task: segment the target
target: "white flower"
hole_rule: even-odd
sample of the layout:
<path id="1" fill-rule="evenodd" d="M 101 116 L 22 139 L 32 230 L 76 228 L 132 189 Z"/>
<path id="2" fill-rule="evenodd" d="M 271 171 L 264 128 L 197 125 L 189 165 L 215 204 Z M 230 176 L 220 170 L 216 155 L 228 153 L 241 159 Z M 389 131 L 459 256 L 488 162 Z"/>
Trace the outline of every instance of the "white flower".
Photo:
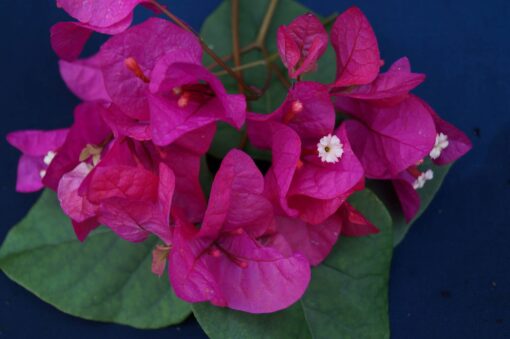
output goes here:
<path id="1" fill-rule="evenodd" d="M 449 143 L 447 135 L 443 134 L 444 133 L 440 133 L 436 135 L 435 145 L 434 147 L 431 151 L 429 155 L 431 159 L 437 159 L 441 154 L 444 149 L 448 147 Z"/>
<path id="2" fill-rule="evenodd" d="M 318 155 L 322 162 L 335 163 L 339 161 L 342 156 L 344 151 L 343 149 L 343 145 L 338 137 L 334 135 L 329 134 L 326 136 L 322 137 L 317 145 Z"/>
<path id="3" fill-rule="evenodd" d="M 57 154 L 53 151 L 49 151 L 45 156 L 43 159 L 44 164 L 47 166 L 49 166 L 56 155 Z"/>
<path id="4" fill-rule="evenodd" d="M 430 169 L 423 173 L 417 178 L 416 179 L 413 184 L 413 188 L 416 190 L 423 188 L 426 182 L 432 180 L 434 176 L 433 171 Z"/>

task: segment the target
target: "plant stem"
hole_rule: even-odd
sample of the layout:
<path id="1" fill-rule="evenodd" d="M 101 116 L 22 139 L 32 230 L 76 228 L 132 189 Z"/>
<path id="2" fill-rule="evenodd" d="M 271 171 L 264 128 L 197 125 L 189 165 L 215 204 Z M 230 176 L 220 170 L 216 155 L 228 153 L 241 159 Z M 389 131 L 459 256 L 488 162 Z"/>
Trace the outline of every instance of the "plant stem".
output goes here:
<path id="1" fill-rule="evenodd" d="M 278 3 L 278 0 L 270 0 L 267 10 L 260 28 L 259 33 L 256 39 L 255 44 L 259 47 L 263 46 L 265 42 L 266 37 L 276 8 Z"/>
<path id="2" fill-rule="evenodd" d="M 235 71 L 240 78 L 243 79 L 242 73 L 240 68 L 241 64 L 241 57 L 239 39 L 239 0 L 231 0 L 231 21 L 232 33 L 233 59 L 235 67 L 234 71 Z M 237 84 L 241 93 L 243 91 L 241 84 Z"/>
<path id="3" fill-rule="evenodd" d="M 219 65 L 231 76 L 237 81 L 240 87 L 246 93 L 251 95 L 255 97 L 260 97 L 259 93 L 257 93 L 252 89 L 246 85 L 241 77 L 235 72 L 213 51 L 209 47 L 197 32 L 196 32 L 187 24 L 175 15 L 169 11 L 166 7 L 160 4 L 155 0 L 151 0 L 151 3 L 159 10 L 169 18 L 176 24 L 180 27 L 189 32 L 193 34 L 198 38 L 201 45 L 204 51 Z M 249 95 L 246 96 L 249 97 Z"/>

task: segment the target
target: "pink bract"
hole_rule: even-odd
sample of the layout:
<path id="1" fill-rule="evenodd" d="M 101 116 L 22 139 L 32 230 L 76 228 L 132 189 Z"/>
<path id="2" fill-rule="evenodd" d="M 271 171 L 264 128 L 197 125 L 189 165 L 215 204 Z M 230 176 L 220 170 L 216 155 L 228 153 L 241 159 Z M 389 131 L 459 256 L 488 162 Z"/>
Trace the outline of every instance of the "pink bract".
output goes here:
<path id="1" fill-rule="evenodd" d="M 304 73 L 312 71 L 317 67 L 317 62 L 327 49 L 328 43 L 328 35 L 321 22 L 314 14 L 308 13 L 298 17 L 288 26 L 282 26 L 278 29 L 277 38 L 278 50 L 283 63 L 287 67 L 290 78 L 296 78 Z"/>
<path id="2" fill-rule="evenodd" d="M 409 96 L 409 92 L 422 83 L 425 79 L 425 75 L 411 72 L 410 64 L 408 58 L 401 58 L 393 64 L 387 72 L 378 75 L 374 81 L 368 84 L 333 92 L 336 94 L 360 100 L 370 101 L 373 104 L 377 104 L 386 106 L 395 105 L 403 101 Z"/>
<path id="3" fill-rule="evenodd" d="M 80 162 L 80 156 L 83 150 L 88 144 L 93 145 L 100 145 L 111 135 L 111 131 L 100 116 L 100 109 L 97 103 L 83 103 L 76 107 L 74 114 L 74 122 L 70 129 L 67 137 L 65 141 L 48 168 L 47 173 L 44 177 L 43 181 L 46 186 L 56 191 L 59 181 L 64 174 L 74 169 Z"/>
<path id="4" fill-rule="evenodd" d="M 224 159 L 213 184 L 209 206 L 200 229 L 177 218 L 177 225 L 174 232 L 174 246 L 170 254 L 169 267 L 170 280 L 177 295 L 187 301 L 192 302 L 209 301 L 218 306 L 224 306 L 252 313 L 264 313 L 273 312 L 287 307 L 299 299 L 307 287 L 310 277 L 310 270 L 308 262 L 301 254 L 283 253 L 273 247 L 264 246 L 264 241 L 261 237 L 271 226 L 272 212 L 270 203 L 263 198 L 263 178 L 253 162 L 247 155 L 234 149 Z M 244 204 L 239 201 L 241 197 L 249 200 L 252 204 Z"/>
<path id="5" fill-rule="evenodd" d="M 227 93 L 220 80 L 204 67 L 200 65 L 189 63 L 168 63 L 167 58 L 163 58 L 154 70 L 150 86 L 151 93 L 149 99 L 152 137 L 155 144 L 162 145 L 168 145 L 185 133 L 220 120 L 225 121 L 239 129 L 244 124 L 246 112 L 246 102 L 243 95 L 232 95 Z"/>
<path id="6" fill-rule="evenodd" d="M 147 121 L 150 117 L 147 96 L 149 88 L 149 83 L 154 75 L 153 71 L 157 63 L 167 54 L 171 55 L 170 59 L 174 62 L 187 62 L 197 64 L 201 63 L 202 52 L 200 44 L 196 37 L 192 34 L 163 19 L 151 18 L 143 23 L 132 27 L 124 32 L 109 39 L 101 48 L 97 56 L 101 62 L 101 68 L 103 72 L 105 87 L 111 98 L 112 102 L 118 106 L 126 115 L 134 119 Z M 128 60 L 131 64 L 126 64 Z"/>
<path id="7" fill-rule="evenodd" d="M 355 7 L 351 7 L 337 18 L 331 30 L 331 41 L 337 57 L 337 72 L 334 87 L 344 87 L 356 85 L 364 85 L 373 81 L 378 75 L 381 63 L 377 40 L 369 22 L 359 8 Z"/>
<path id="8" fill-rule="evenodd" d="M 23 153 L 19 161 L 18 166 L 16 189 L 19 192 L 32 192 L 37 191 L 43 188 L 42 178 L 46 175 L 49 163 L 48 162 L 54 159 L 44 158 L 48 156 L 50 152 L 57 153 L 64 142 L 68 133 L 68 129 L 61 129 L 59 130 L 47 131 L 31 130 L 14 132 L 7 134 L 7 141 L 13 146 Z"/>
<path id="9" fill-rule="evenodd" d="M 75 0 L 57 0 L 57 6 L 63 9 L 71 16 L 82 23 L 102 28 L 114 25 L 131 15 L 134 8 L 139 4 L 145 2 L 145 0 L 127 0 L 123 1 L 113 0 L 91 0 L 87 1 Z"/>
<path id="10" fill-rule="evenodd" d="M 390 179 L 395 177 L 401 172 L 420 161 L 427 156 L 434 145 L 436 132 L 433 120 L 426 108 L 416 97 L 410 97 L 397 105 L 386 107 L 382 107 L 346 98 L 338 98 L 336 102 L 337 108 L 346 113 L 350 114 L 354 119 L 345 122 L 349 140 L 355 153 L 361 161 L 367 177 L 377 179 Z"/>

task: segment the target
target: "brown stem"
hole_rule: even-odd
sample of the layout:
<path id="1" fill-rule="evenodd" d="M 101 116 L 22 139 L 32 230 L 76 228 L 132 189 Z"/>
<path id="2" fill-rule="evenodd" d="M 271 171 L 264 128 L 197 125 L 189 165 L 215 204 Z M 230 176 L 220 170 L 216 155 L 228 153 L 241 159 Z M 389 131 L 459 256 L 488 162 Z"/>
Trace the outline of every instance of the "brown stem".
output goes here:
<path id="1" fill-rule="evenodd" d="M 250 44 L 242 48 L 241 49 L 240 51 L 241 55 L 246 53 L 252 50 L 257 48 L 257 46 L 253 43 Z M 227 55 L 220 58 L 225 62 L 227 62 L 233 59 L 233 54 L 231 54 Z M 219 65 L 215 62 L 212 62 L 211 64 L 206 67 L 210 70 L 212 70 L 218 66 Z"/>
<path id="2" fill-rule="evenodd" d="M 255 43 L 260 47 L 264 45 L 266 36 L 270 26 L 274 13 L 278 3 L 278 0 L 270 0 L 267 10 L 262 23 Z"/>
<path id="3" fill-rule="evenodd" d="M 243 79 L 242 72 L 239 68 L 241 65 L 241 57 L 239 39 L 239 0 L 231 0 L 231 19 L 232 33 L 233 59 L 236 70 L 235 71 L 240 78 Z M 241 93 L 243 89 L 241 84 L 237 84 Z"/>
<path id="4" fill-rule="evenodd" d="M 335 21 L 339 14 L 337 12 L 333 13 L 321 21 L 324 26 L 328 26 L 329 25 Z"/>
<path id="5" fill-rule="evenodd" d="M 164 6 L 160 4 L 155 0 L 151 0 L 151 3 L 159 10 L 169 18 L 180 27 L 189 32 L 193 34 L 198 38 L 203 49 L 207 54 L 231 76 L 235 79 L 243 90 L 243 91 L 252 95 L 255 97 L 259 96 L 259 93 L 257 93 L 251 88 L 246 85 L 241 77 L 228 66 L 216 53 L 212 51 L 209 47 L 203 40 L 200 35 L 196 32 L 188 25 L 183 21 L 172 13 Z"/>

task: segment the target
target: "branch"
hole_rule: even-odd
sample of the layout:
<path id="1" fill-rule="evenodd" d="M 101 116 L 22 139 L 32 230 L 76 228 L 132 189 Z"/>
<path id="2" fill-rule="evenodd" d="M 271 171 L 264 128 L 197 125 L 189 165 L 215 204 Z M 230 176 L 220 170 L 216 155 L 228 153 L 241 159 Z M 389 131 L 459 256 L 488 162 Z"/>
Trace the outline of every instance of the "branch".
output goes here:
<path id="1" fill-rule="evenodd" d="M 232 33 L 233 59 L 236 70 L 235 71 L 238 76 L 243 79 L 242 73 L 239 67 L 241 66 L 241 55 L 239 41 L 239 0 L 231 0 L 231 19 Z M 242 84 L 238 84 L 241 93 L 243 89 L 241 85 Z"/>
<path id="2" fill-rule="evenodd" d="M 256 92 L 251 88 L 245 84 L 242 78 L 235 72 L 213 51 L 209 47 L 197 32 L 195 32 L 192 28 L 179 18 L 172 13 L 164 6 L 160 4 L 155 0 L 150 0 L 153 5 L 164 14 L 169 18 L 176 24 L 183 29 L 193 34 L 198 38 L 201 45 L 204 51 L 219 65 L 231 76 L 236 80 L 245 93 L 247 93 L 257 98 L 260 94 Z"/>

